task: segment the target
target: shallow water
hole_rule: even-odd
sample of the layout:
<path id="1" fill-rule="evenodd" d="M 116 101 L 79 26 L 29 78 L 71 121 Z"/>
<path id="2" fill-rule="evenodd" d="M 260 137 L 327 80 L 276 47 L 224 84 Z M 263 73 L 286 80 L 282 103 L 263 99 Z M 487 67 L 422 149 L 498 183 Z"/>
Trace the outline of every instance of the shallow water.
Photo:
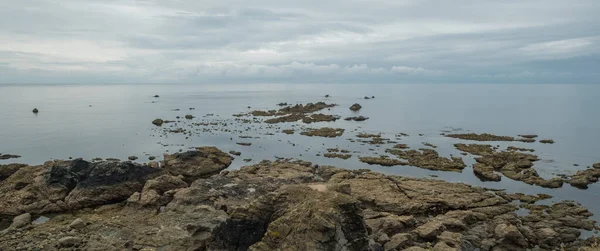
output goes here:
<path id="1" fill-rule="evenodd" d="M 535 163 L 534 167 L 544 179 L 560 174 L 570 174 L 600 161 L 600 114 L 597 110 L 600 105 L 600 86 L 596 85 L 290 85 L 50 85 L 0 86 L 0 153 L 22 155 L 19 159 L 0 160 L 0 164 L 13 163 L 39 164 L 51 159 L 111 157 L 125 159 L 132 155 L 139 156 L 138 162 L 146 162 L 149 156 L 161 156 L 165 151 L 174 152 L 196 146 L 214 145 L 225 151 L 235 150 L 242 152 L 230 168 L 235 169 L 246 164 L 243 159 L 252 158 L 252 163 L 277 157 L 294 157 L 322 165 L 333 165 L 350 169 L 367 168 L 388 174 L 422 177 L 437 175 L 439 179 L 532 194 L 547 193 L 556 197 L 551 200 L 575 200 L 587 207 L 600 219 L 600 185 L 592 184 L 588 190 L 575 189 L 566 183 L 561 189 L 548 189 L 532 186 L 503 177 L 502 182 L 481 182 L 472 173 L 473 156 L 462 156 L 469 166 L 461 172 L 437 172 L 408 166 L 388 167 L 371 166 L 358 161 L 358 156 L 374 156 L 383 153 L 386 148 L 349 142 L 359 132 L 381 133 L 391 138 L 400 132 L 411 135 L 398 141 L 415 149 L 423 147 L 422 142 L 428 142 L 438 146 L 437 151 L 444 156 L 461 156 L 452 145 L 457 142 L 468 142 L 441 136 L 441 131 L 484 132 L 500 135 L 537 134 L 541 137 L 555 139 L 555 144 L 499 142 L 501 148 L 511 145 L 533 149 L 542 160 Z M 332 102 L 340 105 L 325 112 L 345 117 L 362 115 L 371 118 L 363 122 L 336 121 L 307 125 L 300 123 L 277 124 L 273 129 L 264 124 L 233 123 L 233 114 L 258 109 L 277 109 L 276 103 L 285 102 L 292 104 L 318 101 Z M 154 118 L 170 119 L 187 114 L 197 116 L 192 122 L 228 121 L 228 127 L 216 126 L 209 132 L 196 132 L 191 136 L 176 134 L 163 135 L 151 122 Z M 346 128 L 344 137 L 334 139 L 281 134 L 281 129 L 302 127 L 319 127 L 325 126 Z M 325 158 L 315 155 L 333 147 L 362 152 L 347 160 Z M 347 108 L 354 103 L 359 103 L 364 107 L 357 114 Z M 235 142 L 252 142 L 252 147 L 239 146 Z M 233 133 L 218 131 L 223 128 L 242 131 Z M 260 138 L 240 139 L 241 134 Z M 376 96 L 375 100 L 364 100 L 363 96 Z M 34 108 L 41 110 L 37 115 L 30 112 Z"/>

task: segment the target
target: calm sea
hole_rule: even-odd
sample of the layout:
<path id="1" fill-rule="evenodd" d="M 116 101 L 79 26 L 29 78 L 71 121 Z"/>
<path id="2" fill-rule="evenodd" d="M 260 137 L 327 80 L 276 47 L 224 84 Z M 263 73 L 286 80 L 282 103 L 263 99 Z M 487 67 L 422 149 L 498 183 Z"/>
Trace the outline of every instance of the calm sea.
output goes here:
<path id="1" fill-rule="evenodd" d="M 0 164 L 17 162 L 37 165 L 51 159 L 113 157 L 124 159 L 132 155 L 139 156 L 138 162 L 148 161 L 148 156 L 161 156 L 165 151 L 173 152 L 196 146 L 213 145 L 225 151 L 235 150 L 243 153 L 230 168 L 235 169 L 246 164 L 242 159 L 252 159 L 251 163 L 278 157 L 293 157 L 311 161 L 316 164 L 329 164 L 351 169 L 368 168 L 384 173 L 420 177 L 435 175 L 439 179 L 532 194 L 547 193 L 556 197 L 552 200 L 576 200 L 600 216 L 600 185 L 594 184 L 587 190 L 576 189 L 567 184 L 559 189 L 546 189 L 503 178 L 501 182 L 480 182 L 473 174 L 470 166 L 461 173 L 438 172 L 412 167 L 375 167 L 358 162 L 357 157 L 384 153 L 385 148 L 353 143 L 348 140 L 359 132 L 379 132 L 392 137 L 400 132 L 411 135 L 400 141 L 414 148 L 423 148 L 422 141 L 439 146 L 436 151 L 445 156 L 460 154 L 452 145 L 459 141 L 441 136 L 442 131 L 490 133 L 499 135 L 538 134 L 542 138 L 552 138 L 556 144 L 499 143 L 504 147 L 512 145 L 536 149 L 536 154 L 542 159 L 533 166 L 545 179 L 560 174 L 570 174 L 600 161 L 600 85 L 376 85 L 316 85 L 276 84 L 210 85 L 133 85 L 0 85 L 0 152 L 21 155 L 20 159 L 0 160 Z M 347 108 L 354 103 L 360 103 L 364 108 L 357 114 L 369 117 L 365 122 L 342 121 L 312 124 L 308 127 L 341 127 L 347 130 L 343 137 L 334 139 L 314 138 L 279 133 L 280 129 L 295 128 L 306 125 L 288 123 L 269 128 L 263 124 L 243 124 L 230 122 L 227 127 L 186 135 L 164 135 L 150 122 L 156 118 L 171 119 L 188 114 L 195 115 L 195 122 L 232 121 L 232 114 L 258 109 L 276 109 L 279 102 L 304 103 L 318 101 L 332 102 L 340 105 L 325 112 L 344 116 L 357 116 Z M 348 160 L 328 159 L 315 155 L 335 146 L 361 152 Z M 254 143 L 249 147 L 235 145 L 241 141 Z M 463 157 L 469 165 L 475 162 L 471 156 Z M 364 100 L 363 96 L 375 96 L 375 100 Z M 36 115 L 31 112 L 34 107 L 41 111 Z M 242 135 L 260 138 L 239 139 Z M 220 131 L 225 128 L 236 132 Z"/>

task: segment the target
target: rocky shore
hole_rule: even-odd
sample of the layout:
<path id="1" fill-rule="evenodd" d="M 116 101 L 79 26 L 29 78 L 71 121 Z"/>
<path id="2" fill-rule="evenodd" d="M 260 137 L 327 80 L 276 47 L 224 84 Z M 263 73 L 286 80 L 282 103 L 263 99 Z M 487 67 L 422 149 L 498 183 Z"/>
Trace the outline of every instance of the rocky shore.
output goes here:
<path id="1" fill-rule="evenodd" d="M 390 250 L 592 250 L 597 243 L 595 238 L 581 239 L 581 231 L 597 229 L 588 210 L 574 202 L 537 203 L 550 197 L 545 195 L 508 194 L 502 191 L 481 188 L 459 183 L 385 175 L 367 170 L 349 170 L 328 166 L 320 166 L 297 160 L 264 161 L 232 171 L 225 170 L 232 162 L 231 156 L 214 147 L 199 147 L 194 150 L 165 156 L 164 161 L 141 164 L 129 162 L 102 161 L 90 162 L 84 160 L 50 161 L 38 166 L 0 164 L 0 250 Z M 438 156 L 428 152 L 402 152 L 398 154 L 413 164 L 428 167 L 428 161 L 440 161 Z M 470 146 L 481 150 L 470 150 L 464 146 L 465 151 L 481 154 L 482 158 L 495 158 L 496 152 L 485 147 Z M 457 159 L 447 163 L 449 169 L 461 169 L 465 165 Z M 495 162 L 481 161 L 488 168 L 496 168 Z"/>

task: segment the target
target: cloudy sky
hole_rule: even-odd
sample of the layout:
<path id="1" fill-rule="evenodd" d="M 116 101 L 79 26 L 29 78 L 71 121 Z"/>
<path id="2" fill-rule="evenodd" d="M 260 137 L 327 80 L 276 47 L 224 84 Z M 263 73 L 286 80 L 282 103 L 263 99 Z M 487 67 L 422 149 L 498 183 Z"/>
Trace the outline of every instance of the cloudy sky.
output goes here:
<path id="1" fill-rule="evenodd" d="M 600 83 L 600 0 L 514 0 L 491 1 L 473 0 L 315 0 L 293 1 L 271 0 L 125 0 L 0 0 L 0 83 L 275 83 L 593 83 Z"/>

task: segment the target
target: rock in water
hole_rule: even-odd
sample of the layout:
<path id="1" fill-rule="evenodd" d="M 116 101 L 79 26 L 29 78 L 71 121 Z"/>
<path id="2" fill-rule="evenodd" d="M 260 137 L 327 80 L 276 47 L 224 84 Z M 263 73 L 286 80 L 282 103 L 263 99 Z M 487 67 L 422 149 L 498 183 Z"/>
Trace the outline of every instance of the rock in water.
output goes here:
<path id="1" fill-rule="evenodd" d="M 36 114 L 40 111 L 36 108 L 35 108 L 31 111 Z"/>
<path id="2" fill-rule="evenodd" d="M 154 95 L 154 98 L 158 98 L 160 96 L 158 95 Z"/>
<path id="3" fill-rule="evenodd" d="M 157 126 L 160 126 L 165 122 L 161 119 L 156 119 L 152 121 L 152 125 L 153 124 Z"/>
<path id="4" fill-rule="evenodd" d="M 357 111 L 361 109 L 362 107 L 360 104 L 356 103 L 352 105 L 349 109 L 353 111 Z"/>
<path id="5" fill-rule="evenodd" d="M 58 246 L 61 247 L 72 247 L 80 245 L 82 243 L 82 239 L 77 237 L 63 237 L 65 238 L 61 238 L 58 242 Z"/>

